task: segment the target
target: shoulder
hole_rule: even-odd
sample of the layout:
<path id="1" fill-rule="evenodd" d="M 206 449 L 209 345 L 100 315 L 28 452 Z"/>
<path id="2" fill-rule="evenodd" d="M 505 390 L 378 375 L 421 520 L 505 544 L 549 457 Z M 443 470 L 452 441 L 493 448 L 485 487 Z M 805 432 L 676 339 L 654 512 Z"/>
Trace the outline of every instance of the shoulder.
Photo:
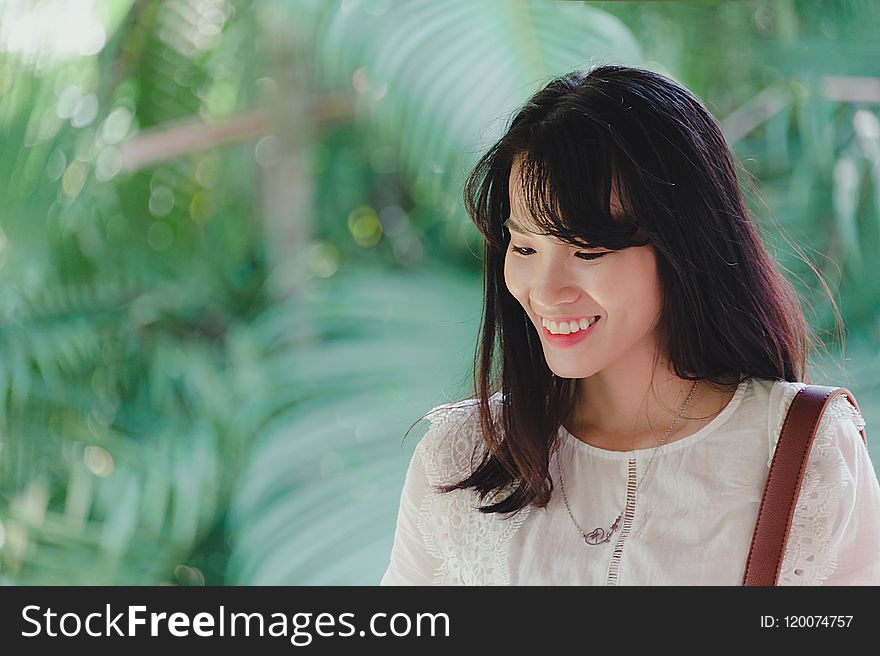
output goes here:
<path id="1" fill-rule="evenodd" d="M 811 456 L 820 450 L 819 445 L 832 441 L 842 448 L 852 448 L 856 440 L 861 441 L 859 430 L 865 428 L 865 422 L 859 410 L 843 395 L 839 395 L 826 405 L 820 418 L 816 439 L 811 450 Z M 768 411 L 768 440 L 769 448 L 767 466 L 769 467 L 788 411 L 794 398 L 800 390 L 807 386 L 805 382 L 762 379 L 757 383 L 767 397 Z"/>
<path id="2" fill-rule="evenodd" d="M 826 434 L 843 432 L 847 435 L 853 435 L 865 427 L 865 421 L 857 407 L 844 395 L 838 395 L 825 406 L 821 415 L 817 434 Z M 774 381 L 777 388 L 778 402 L 776 416 L 776 422 L 780 430 L 795 395 L 807 385 L 801 382 Z"/>
<path id="3" fill-rule="evenodd" d="M 433 485 L 449 483 L 454 479 L 459 480 L 470 473 L 481 460 L 485 449 L 480 426 L 480 412 L 479 401 L 475 396 L 465 399 L 435 406 L 425 415 L 429 422 L 428 430 L 422 438 L 416 448 L 422 461 L 429 480 Z M 496 393 L 490 399 L 490 407 L 494 416 L 500 402 L 500 393 Z"/>
<path id="4" fill-rule="evenodd" d="M 480 496 L 472 487 L 444 493 L 431 489 L 424 490 L 416 524 L 427 553 L 436 558 L 436 567 L 431 575 L 432 583 L 444 585 L 510 585 L 511 577 L 507 545 L 529 514 L 529 506 L 513 517 L 503 517 L 497 513 L 483 513 L 478 511 Z M 427 415 L 430 420 L 429 429 L 416 447 L 423 462 L 426 475 L 432 485 L 457 482 L 472 472 L 482 459 L 485 449 L 479 424 L 479 401 L 475 398 L 435 406 Z M 500 404 L 500 397 L 496 394 L 489 399 L 493 417 Z"/>

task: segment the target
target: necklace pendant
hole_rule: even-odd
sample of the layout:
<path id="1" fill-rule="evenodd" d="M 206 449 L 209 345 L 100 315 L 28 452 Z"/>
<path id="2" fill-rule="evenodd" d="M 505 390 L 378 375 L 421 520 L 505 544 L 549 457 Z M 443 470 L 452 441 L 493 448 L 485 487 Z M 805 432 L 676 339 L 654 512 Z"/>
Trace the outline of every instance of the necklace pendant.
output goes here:
<path id="1" fill-rule="evenodd" d="M 599 527 L 584 536 L 585 543 L 589 545 L 596 545 L 605 543 L 610 541 L 611 536 L 618 527 L 622 514 L 620 514 L 612 525 L 609 530 Z"/>

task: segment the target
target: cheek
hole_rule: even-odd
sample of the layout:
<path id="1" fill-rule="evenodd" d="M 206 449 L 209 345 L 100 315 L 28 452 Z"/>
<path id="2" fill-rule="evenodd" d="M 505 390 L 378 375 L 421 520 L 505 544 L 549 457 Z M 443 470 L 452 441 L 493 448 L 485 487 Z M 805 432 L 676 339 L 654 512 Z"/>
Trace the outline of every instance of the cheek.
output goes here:
<path id="1" fill-rule="evenodd" d="M 661 307 L 662 291 L 656 267 L 656 259 L 651 251 L 635 254 L 625 262 L 621 261 L 621 265 L 626 268 L 615 276 L 614 292 L 611 296 L 613 303 L 618 307 L 624 309 L 629 316 L 635 318 L 643 318 L 647 321 L 653 320 Z"/>
<path id="2" fill-rule="evenodd" d="M 504 271 L 505 284 L 510 292 L 521 304 L 525 305 L 528 297 L 528 277 L 523 267 L 517 263 L 509 255 L 505 258 Z"/>

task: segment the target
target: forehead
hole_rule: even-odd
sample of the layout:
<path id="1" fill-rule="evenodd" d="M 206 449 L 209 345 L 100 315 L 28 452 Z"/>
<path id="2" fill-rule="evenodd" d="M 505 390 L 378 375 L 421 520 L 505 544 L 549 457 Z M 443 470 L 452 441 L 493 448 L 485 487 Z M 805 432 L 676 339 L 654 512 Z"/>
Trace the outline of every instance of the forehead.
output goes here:
<path id="1" fill-rule="evenodd" d="M 508 183 L 509 215 L 502 224 L 510 230 L 524 234 L 540 234 L 534 230 L 535 224 L 531 216 L 531 212 L 527 205 L 522 187 L 523 181 L 520 176 L 521 172 L 522 155 L 518 155 L 513 158 Z M 609 202 L 609 208 L 613 217 L 621 219 L 626 212 L 619 199 L 616 180 L 612 179 Z"/>
<path id="2" fill-rule="evenodd" d="M 538 234 L 530 223 L 527 227 L 519 224 L 517 220 L 510 216 L 504 221 L 503 226 L 514 232 L 525 234 Z"/>

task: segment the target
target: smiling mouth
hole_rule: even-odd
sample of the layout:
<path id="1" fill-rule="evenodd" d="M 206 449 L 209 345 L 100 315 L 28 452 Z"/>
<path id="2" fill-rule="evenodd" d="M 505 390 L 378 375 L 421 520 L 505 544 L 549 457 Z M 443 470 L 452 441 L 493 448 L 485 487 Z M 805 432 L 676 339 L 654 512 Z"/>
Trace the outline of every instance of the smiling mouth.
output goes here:
<path id="1" fill-rule="evenodd" d="M 572 335 L 587 331 L 601 319 L 601 316 L 596 315 L 588 318 L 583 318 L 579 321 L 569 321 L 557 322 L 542 318 L 542 326 L 547 334 L 557 336 Z"/>
<path id="2" fill-rule="evenodd" d="M 601 318 L 584 330 L 578 330 L 567 334 L 550 332 L 546 326 L 542 328 L 542 339 L 549 347 L 556 348 L 569 348 L 574 347 L 589 339 L 598 327 L 601 322 Z"/>

